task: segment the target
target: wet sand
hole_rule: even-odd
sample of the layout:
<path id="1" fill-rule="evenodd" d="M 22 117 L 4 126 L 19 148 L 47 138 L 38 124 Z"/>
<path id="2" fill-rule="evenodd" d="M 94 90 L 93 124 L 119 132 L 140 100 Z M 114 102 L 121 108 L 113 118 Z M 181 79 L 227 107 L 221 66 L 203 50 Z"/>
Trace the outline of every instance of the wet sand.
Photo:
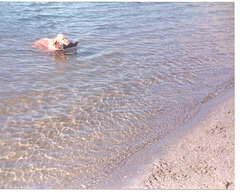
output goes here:
<path id="1" fill-rule="evenodd" d="M 235 138 L 234 121 L 235 117 L 234 100 L 234 87 L 226 92 L 212 99 L 203 105 L 200 111 L 191 121 L 177 129 L 163 139 L 141 150 L 126 160 L 116 171 L 111 174 L 96 188 L 101 189 L 235 189 Z"/>

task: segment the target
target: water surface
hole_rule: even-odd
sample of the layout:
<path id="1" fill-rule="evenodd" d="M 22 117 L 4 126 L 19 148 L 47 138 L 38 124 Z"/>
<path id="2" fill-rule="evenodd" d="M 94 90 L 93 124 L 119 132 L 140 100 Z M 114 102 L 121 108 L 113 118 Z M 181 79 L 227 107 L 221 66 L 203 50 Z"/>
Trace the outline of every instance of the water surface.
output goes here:
<path id="1" fill-rule="evenodd" d="M 202 103 L 233 86 L 234 72 L 234 3 L 127 3 L 37 2 L 0 2 L 0 29 L 0 183 L 0 188 L 91 188 L 98 184 L 124 160 L 135 152 L 161 138 L 189 120 L 197 113 Z M 65 53 L 43 51 L 32 48 L 32 43 L 41 37 L 53 38 L 61 32 L 71 39 L 80 41 L 78 51 Z"/>

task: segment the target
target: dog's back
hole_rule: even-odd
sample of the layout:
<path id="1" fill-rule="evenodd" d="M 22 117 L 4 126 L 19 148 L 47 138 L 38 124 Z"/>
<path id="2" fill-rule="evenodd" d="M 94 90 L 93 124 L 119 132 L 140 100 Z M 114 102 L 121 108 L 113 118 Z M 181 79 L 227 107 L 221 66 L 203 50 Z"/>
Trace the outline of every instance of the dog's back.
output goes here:
<path id="1" fill-rule="evenodd" d="M 40 48 L 47 49 L 49 48 L 49 44 L 51 40 L 52 39 L 44 38 L 39 40 L 38 40 L 34 42 L 34 45 Z"/>

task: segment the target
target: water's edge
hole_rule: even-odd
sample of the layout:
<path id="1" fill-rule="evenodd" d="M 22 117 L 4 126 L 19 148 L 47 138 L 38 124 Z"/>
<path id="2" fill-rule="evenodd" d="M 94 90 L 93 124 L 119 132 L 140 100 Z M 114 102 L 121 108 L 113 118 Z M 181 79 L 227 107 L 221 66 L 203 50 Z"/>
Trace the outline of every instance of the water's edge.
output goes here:
<path id="1" fill-rule="evenodd" d="M 230 97 L 232 97 L 232 93 L 234 93 L 234 77 L 232 77 L 232 78 L 217 87 L 216 89 L 203 99 L 197 107 L 194 115 L 187 121 L 179 125 L 175 125 L 171 128 L 168 128 L 166 133 L 163 135 L 158 136 L 144 143 L 140 146 L 127 153 L 126 154 L 124 158 L 122 156 L 122 158 L 111 165 L 111 170 L 113 170 L 107 174 L 101 181 L 96 182 L 96 184 L 86 187 L 83 188 L 109 188 L 103 185 L 107 182 L 108 184 L 110 179 L 112 183 L 111 176 L 114 175 L 118 175 L 114 173 L 121 173 L 121 167 L 125 167 L 126 161 L 127 163 L 129 159 L 132 159 L 131 157 L 135 157 L 133 159 L 137 159 L 141 160 L 141 158 L 136 158 L 136 155 L 138 152 L 145 151 L 152 146 L 156 145 L 154 144 L 165 143 L 160 141 L 166 141 L 165 137 L 166 139 L 170 138 L 170 140 L 174 140 L 176 138 L 168 137 L 170 136 L 177 132 L 181 132 L 181 135 L 183 135 L 183 128 L 187 127 L 187 125 L 192 124 L 193 120 L 197 119 L 200 116 L 202 116 L 201 118 L 202 120 L 204 115 L 200 115 L 199 115 L 201 111 L 208 111 L 213 108 L 220 103 L 226 100 Z M 132 166 L 129 166 L 127 170 L 127 171 L 131 169 Z M 149 158 L 150 161 L 153 158 Z M 111 186 L 109 186 L 113 188 L 115 187 Z M 144 167 L 145 165 L 141 166 Z"/>
<path id="2" fill-rule="evenodd" d="M 96 185 L 89 188 L 98 189 L 128 189 L 137 184 L 146 177 L 146 168 L 162 155 L 166 153 L 162 148 L 166 147 L 172 143 L 177 140 L 181 140 L 181 137 L 192 131 L 192 130 L 196 124 L 204 120 L 208 115 L 216 106 L 220 105 L 231 98 L 234 98 L 234 82 L 229 81 L 223 84 L 224 88 L 220 89 L 220 87 L 216 88 L 216 92 L 213 92 L 203 99 L 204 102 L 202 102 L 198 112 L 192 119 L 185 123 L 181 125 L 176 126 L 173 130 L 163 137 L 154 139 L 153 141 L 146 143 L 145 147 L 140 148 L 134 153 L 121 162 L 121 165 L 117 168 L 111 173 L 102 181 Z"/>

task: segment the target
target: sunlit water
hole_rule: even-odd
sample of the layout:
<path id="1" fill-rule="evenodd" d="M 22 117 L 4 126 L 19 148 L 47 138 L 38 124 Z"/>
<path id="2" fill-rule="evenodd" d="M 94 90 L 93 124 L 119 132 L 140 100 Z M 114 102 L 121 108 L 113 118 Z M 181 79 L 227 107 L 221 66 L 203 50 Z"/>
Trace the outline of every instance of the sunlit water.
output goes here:
<path id="1" fill-rule="evenodd" d="M 152 143 L 191 119 L 198 111 L 202 103 L 233 85 L 234 71 L 234 3 L 63 3 L 31 3 L 0 2 L 0 188 L 90 188 L 101 182 L 105 177 L 120 165 L 122 161 L 140 149 Z M 44 51 L 33 48 L 31 44 L 39 38 L 54 38 L 59 33 L 63 33 L 70 39 L 79 41 L 78 51 L 65 53 Z"/>

